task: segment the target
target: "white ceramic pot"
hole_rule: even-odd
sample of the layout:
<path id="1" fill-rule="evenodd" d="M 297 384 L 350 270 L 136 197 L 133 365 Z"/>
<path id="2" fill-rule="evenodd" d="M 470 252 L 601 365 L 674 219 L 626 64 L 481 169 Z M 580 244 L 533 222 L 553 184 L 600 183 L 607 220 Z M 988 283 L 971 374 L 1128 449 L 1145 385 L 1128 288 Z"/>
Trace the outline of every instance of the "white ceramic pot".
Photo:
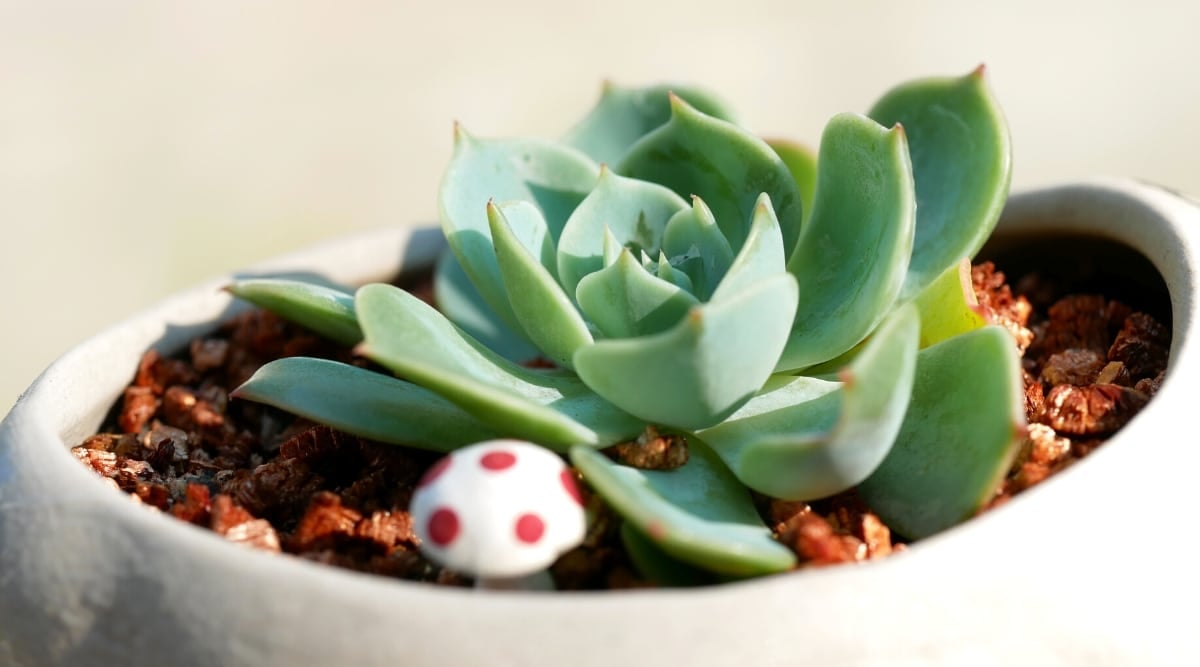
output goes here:
<path id="1" fill-rule="evenodd" d="M 939 665 L 1036 664 L 1197 664 L 1195 600 L 1200 599 L 1193 489 L 1200 449 L 1190 418 L 1200 391 L 1200 312 L 1196 303 L 1200 264 L 1200 210 L 1185 199 L 1153 186 L 1110 179 L 1013 196 L 997 237 L 1052 233 L 1105 237 L 1127 245 L 1152 261 L 1170 289 L 1174 333 L 1171 370 L 1158 396 L 1128 427 L 1085 462 L 994 512 L 916 545 L 906 553 L 875 563 L 809 571 L 696 590 L 556 594 L 477 592 L 386 580 L 247 549 L 138 505 L 105 485 L 67 451 L 96 429 L 149 346 L 173 351 L 237 307 L 211 283 L 189 291 L 82 344 L 53 364 L 27 391 L 0 427 L 0 664 L 33 665 L 639 665 L 906 664 Z M 387 278 L 401 266 L 426 264 L 442 245 L 438 232 L 395 229 L 333 243 L 256 268 L 253 273 L 301 270 L 347 284 Z"/>

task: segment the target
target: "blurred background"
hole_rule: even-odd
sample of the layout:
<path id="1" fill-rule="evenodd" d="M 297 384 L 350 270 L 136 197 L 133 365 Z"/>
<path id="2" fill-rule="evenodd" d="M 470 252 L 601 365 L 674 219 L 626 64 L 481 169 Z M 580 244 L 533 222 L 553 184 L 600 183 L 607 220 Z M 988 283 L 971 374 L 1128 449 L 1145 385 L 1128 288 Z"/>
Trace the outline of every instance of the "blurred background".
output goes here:
<path id="1" fill-rule="evenodd" d="M 629 85 L 672 80 L 702 83 L 733 101 L 752 130 L 815 142 L 826 120 L 836 112 L 867 109 L 888 86 L 915 76 L 964 74 L 983 61 L 1010 122 L 1014 145 L 1014 188 L 1021 189 L 1099 174 L 1133 175 L 1199 194 L 1200 80 L 1196 72 L 1200 3 L 1026 0 L 987 4 L 947 1 L 825 2 L 750 0 L 723 3 L 659 0 L 457 2 L 256 0 L 184 2 L 0 0 L 0 275 L 4 301 L 0 343 L 0 415 L 47 364 L 72 345 L 182 287 L 273 255 L 351 231 L 434 221 L 436 185 L 451 148 L 451 124 L 456 118 L 475 134 L 556 136 L 593 103 L 604 78 Z"/>

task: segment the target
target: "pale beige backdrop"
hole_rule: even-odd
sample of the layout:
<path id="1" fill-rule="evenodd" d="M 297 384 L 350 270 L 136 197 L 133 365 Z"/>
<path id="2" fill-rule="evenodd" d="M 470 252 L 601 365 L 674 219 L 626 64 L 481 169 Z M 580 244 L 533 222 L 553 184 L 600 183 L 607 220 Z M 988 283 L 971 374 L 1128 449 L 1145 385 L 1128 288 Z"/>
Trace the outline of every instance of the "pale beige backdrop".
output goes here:
<path id="1" fill-rule="evenodd" d="M 1179 2 L 1057 2 L 1052 0 L 831 2 L 748 0 L 717 3 L 646 0 L 457 2 L 240 1 L 0 0 L 0 415 L 44 366 L 72 344 L 183 286 L 271 255 L 349 231 L 433 220 L 439 172 L 448 156 L 453 118 L 477 134 L 557 134 L 592 102 L 604 77 L 627 84 L 681 79 L 705 84 L 737 103 L 749 125 L 764 133 L 816 140 L 825 120 L 838 111 L 865 109 L 886 87 L 906 77 L 964 73 L 985 61 L 1014 134 L 1017 188 L 1097 174 L 1130 174 L 1199 194 L 1200 88 L 1195 40 L 1200 4 Z"/>

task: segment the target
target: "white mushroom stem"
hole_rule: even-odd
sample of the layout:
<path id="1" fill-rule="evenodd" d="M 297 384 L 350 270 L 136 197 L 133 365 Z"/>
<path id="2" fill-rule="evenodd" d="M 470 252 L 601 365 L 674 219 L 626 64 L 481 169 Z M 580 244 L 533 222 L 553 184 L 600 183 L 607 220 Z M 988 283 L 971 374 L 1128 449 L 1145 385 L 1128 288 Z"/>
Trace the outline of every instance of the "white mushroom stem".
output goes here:
<path id="1" fill-rule="evenodd" d="M 476 577 L 474 588 L 484 590 L 531 591 L 553 591 L 556 587 L 549 570 L 543 569 L 531 574 L 517 577 Z"/>

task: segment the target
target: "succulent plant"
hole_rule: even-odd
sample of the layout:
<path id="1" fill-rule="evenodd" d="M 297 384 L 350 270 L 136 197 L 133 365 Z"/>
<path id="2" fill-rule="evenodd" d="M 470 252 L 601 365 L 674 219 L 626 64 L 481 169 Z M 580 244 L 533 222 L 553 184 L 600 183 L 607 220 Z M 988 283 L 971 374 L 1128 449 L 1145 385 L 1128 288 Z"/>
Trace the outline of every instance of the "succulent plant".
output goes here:
<path id="1" fill-rule="evenodd" d="M 891 90 L 865 115 L 846 113 L 829 120 L 816 154 L 795 143 L 763 141 L 735 123 L 726 103 L 695 87 L 605 88 L 597 105 L 560 140 L 478 138 L 456 126 L 454 155 L 442 181 L 438 208 L 449 249 L 435 270 L 436 309 L 396 287 L 372 283 L 352 293 L 294 281 L 261 279 L 236 282 L 231 292 L 350 346 L 395 376 L 319 359 L 287 358 L 267 364 L 236 393 L 371 439 L 443 451 L 494 438 L 521 438 L 566 454 L 588 483 L 625 521 L 621 532 L 635 561 L 648 572 L 696 572 L 735 578 L 786 570 L 796 562 L 757 515 L 750 490 L 782 499 L 817 499 L 854 487 L 893 528 L 909 538 L 920 538 L 966 519 L 984 503 L 1014 456 L 1024 426 L 1017 352 L 1007 333 L 976 312 L 967 263 L 991 233 L 1007 195 L 1011 167 L 1007 127 L 979 69 L 963 77 L 913 81 Z M 614 462 L 596 450 L 636 438 L 649 425 L 688 437 L 690 459 L 671 471 L 639 470 Z M 537 357 L 551 369 L 522 365 Z"/>

